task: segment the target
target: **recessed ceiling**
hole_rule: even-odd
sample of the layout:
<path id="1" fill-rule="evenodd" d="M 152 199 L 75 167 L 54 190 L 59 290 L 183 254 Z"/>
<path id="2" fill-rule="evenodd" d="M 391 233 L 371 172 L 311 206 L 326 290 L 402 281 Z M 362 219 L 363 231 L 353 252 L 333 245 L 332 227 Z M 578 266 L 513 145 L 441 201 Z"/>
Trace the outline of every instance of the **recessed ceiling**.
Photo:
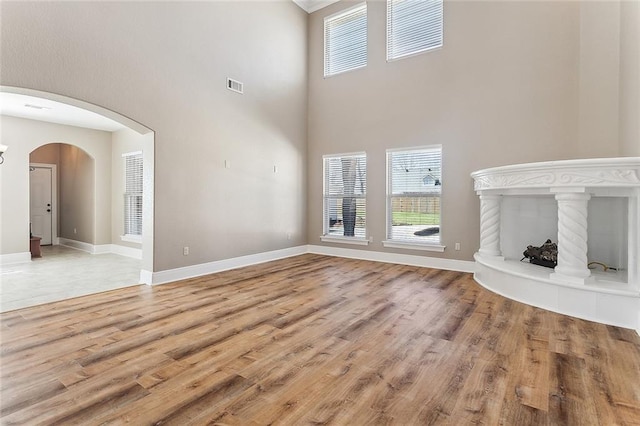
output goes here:
<path id="1" fill-rule="evenodd" d="M 311 13 L 321 9 L 331 4 L 335 3 L 340 0 L 293 0 L 296 4 L 308 13 Z"/>
<path id="2" fill-rule="evenodd" d="M 66 104 L 50 100 L 20 94 L 4 92 L 0 92 L 0 114 L 10 116 L 61 124 L 106 131 L 115 131 L 124 128 L 120 123 L 93 112 L 80 108 Z"/>

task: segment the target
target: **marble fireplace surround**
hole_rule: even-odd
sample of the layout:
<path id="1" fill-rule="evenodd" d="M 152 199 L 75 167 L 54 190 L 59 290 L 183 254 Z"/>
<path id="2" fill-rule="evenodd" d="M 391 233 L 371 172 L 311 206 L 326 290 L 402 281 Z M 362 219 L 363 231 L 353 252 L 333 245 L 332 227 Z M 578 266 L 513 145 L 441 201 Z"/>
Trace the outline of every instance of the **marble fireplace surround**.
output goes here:
<path id="1" fill-rule="evenodd" d="M 480 248 L 475 255 L 476 267 L 474 278 L 483 286 L 506 297 L 541 308 L 602 323 L 640 330 L 640 157 L 567 160 L 503 166 L 473 172 L 474 188 L 480 198 Z M 526 246 L 524 238 L 528 236 L 528 244 L 539 245 L 548 237 L 558 244 L 558 265 L 553 269 L 519 261 Z M 588 263 L 603 260 L 616 270 L 589 269 Z"/>

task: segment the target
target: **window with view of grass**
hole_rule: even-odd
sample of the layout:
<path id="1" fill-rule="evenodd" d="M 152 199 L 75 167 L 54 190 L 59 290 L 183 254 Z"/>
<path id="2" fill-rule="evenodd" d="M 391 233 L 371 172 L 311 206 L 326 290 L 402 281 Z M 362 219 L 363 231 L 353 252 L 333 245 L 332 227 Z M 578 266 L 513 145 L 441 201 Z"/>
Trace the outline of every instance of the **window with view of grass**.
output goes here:
<path id="1" fill-rule="evenodd" d="M 329 155 L 323 157 L 324 169 L 324 183 L 323 196 L 324 200 L 323 227 L 323 237 L 331 237 L 366 240 L 366 154 L 362 153 L 351 154 Z"/>
<path id="2" fill-rule="evenodd" d="M 440 245 L 441 203 L 442 177 L 442 151 L 440 145 L 431 147 L 391 150 L 387 151 L 387 242 L 423 245 Z"/>

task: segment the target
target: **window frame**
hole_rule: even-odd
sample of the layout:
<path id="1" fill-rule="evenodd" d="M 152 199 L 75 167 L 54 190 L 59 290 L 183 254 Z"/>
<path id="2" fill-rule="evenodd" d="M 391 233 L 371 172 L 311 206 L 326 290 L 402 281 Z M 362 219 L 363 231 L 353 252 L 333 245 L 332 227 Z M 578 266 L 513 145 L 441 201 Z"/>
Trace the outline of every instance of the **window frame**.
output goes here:
<path id="1" fill-rule="evenodd" d="M 323 41 L 324 45 L 323 50 L 323 74 L 324 78 L 330 77 L 362 68 L 366 67 L 368 63 L 368 6 L 366 0 L 353 6 L 342 10 L 324 18 L 323 37 Z M 330 72 L 328 62 L 329 56 L 327 39 L 328 41 L 328 22 L 342 18 L 357 11 L 357 10 L 362 8 L 364 9 L 365 19 L 365 48 L 364 63 L 345 69 L 335 72 Z"/>
<path id="2" fill-rule="evenodd" d="M 368 235 L 368 224 L 366 216 L 367 196 L 368 189 L 366 180 L 367 174 L 367 157 L 366 152 L 353 152 L 351 153 L 331 154 L 323 155 L 322 159 L 323 163 L 322 167 L 323 173 L 323 194 L 322 219 L 323 223 L 322 228 L 322 234 L 319 239 L 324 242 L 341 243 L 361 245 L 368 245 L 371 240 Z M 350 158 L 350 157 L 359 158 L 364 158 L 365 162 L 365 189 L 364 194 L 354 194 L 351 198 L 361 199 L 364 200 L 365 210 L 365 215 L 364 236 L 349 236 L 330 234 L 330 215 L 328 215 L 328 204 L 330 200 L 345 199 L 345 193 L 338 195 L 330 194 L 329 191 L 328 160 Z"/>
<path id="3" fill-rule="evenodd" d="M 434 50 L 442 48 L 444 41 L 444 0 L 422 0 L 426 2 L 438 3 L 440 11 L 439 30 L 439 44 L 415 49 L 408 52 L 392 56 L 391 47 L 393 43 L 391 39 L 393 31 L 392 20 L 393 10 L 394 4 L 399 0 L 387 0 L 386 9 L 386 54 L 387 62 L 390 62 L 410 57 Z M 414 21 L 412 27 L 414 32 L 416 31 L 415 26 L 422 21 Z M 415 2 L 420 0 L 411 0 Z"/>
<path id="4" fill-rule="evenodd" d="M 422 146 L 388 149 L 386 151 L 386 184 L 387 188 L 386 193 L 386 239 L 382 241 L 384 247 L 431 251 L 440 252 L 444 252 L 446 246 L 442 244 L 443 239 L 442 226 L 442 181 L 443 159 L 443 152 L 442 145 L 437 144 L 435 145 Z M 415 151 L 434 151 L 439 150 L 440 162 L 440 185 L 433 185 L 439 187 L 437 195 L 440 200 L 440 211 L 438 239 L 438 242 L 428 241 L 423 242 L 399 238 L 392 238 L 393 208 L 393 198 L 398 196 L 393 194 L 392 167 L 392 161 L 393 154 Z M 417 192 L 412 195 L 403 194 L 403 198 L 415 198 L 432 197 L 435 195 Z"/>
<path id="5" fill-rule="evenodd" d="M 121 235 L 121 240 L 126 242 L 141 243 L 142 239 L 144 198 L 144 172 L 143 151 L 135 151 L 122 154 L 124 162 L 124 171 L 123 175 L 124 179 L 123 204 L 123 235 Z M 126 163 L 131 157 L 135 157 L 139 159 L 140 163 L 139 184 L 141 191 L 129 191 L 128 185 L 130 169 Z M 132 210 L 127 208 L 130 203 L 133 199 L 138 199 L 140 207 L 139 217 L 130 217 Z M 139 225 L 135 227 L 140 229 L 140 233 L 135 233 L 127 232 L 132 230 L 130 224 L 139 220 Z"/>

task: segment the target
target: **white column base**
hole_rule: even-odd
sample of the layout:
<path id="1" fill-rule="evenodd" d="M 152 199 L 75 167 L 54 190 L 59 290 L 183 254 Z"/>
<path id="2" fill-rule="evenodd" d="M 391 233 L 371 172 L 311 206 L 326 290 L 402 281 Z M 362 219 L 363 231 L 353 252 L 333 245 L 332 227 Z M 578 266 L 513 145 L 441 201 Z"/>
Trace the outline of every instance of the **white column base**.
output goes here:
<path id="1" fill-rule="evenodd" d="M 477 252 L 483 256 L 490 256 L 497 259 L 498 258 L 504 260 L 504 258 L 500 250 L 484 249 L 480 248 Z"/>
<path id="2" fill-rule="evenodd" d="M 583 285 L 586 283 L 588 277 L 581 277 L 554 272 L 550 274 L 550 279 L 555 282 L 562 283 L 567 283 Z"/>

